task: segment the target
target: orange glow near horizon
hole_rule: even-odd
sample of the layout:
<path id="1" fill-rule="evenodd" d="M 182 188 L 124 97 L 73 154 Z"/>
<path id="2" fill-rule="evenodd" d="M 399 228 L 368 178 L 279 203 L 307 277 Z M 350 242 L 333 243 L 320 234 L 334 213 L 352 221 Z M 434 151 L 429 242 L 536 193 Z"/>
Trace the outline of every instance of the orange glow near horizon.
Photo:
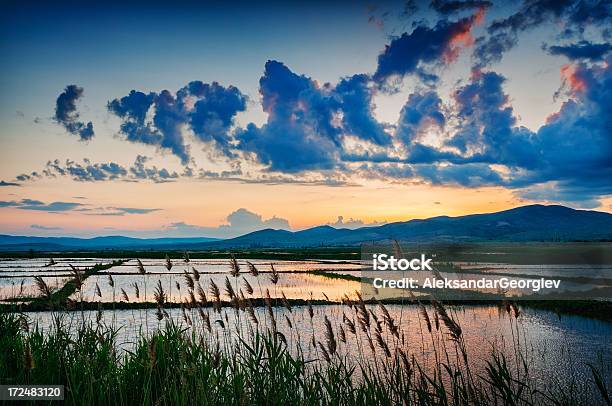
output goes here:
<path id="1" fill-rule="evenodd" d="M 477 188 L 446 187 L 421 184 L 408 185 L 371 182 L 360 186 L 333 187 L 323 186 L 242 184 L 233 182 L 200 182 L 196 181 L 156 184 L 153 189 L 150 184 L 138 184 L 122 182 L 110 182 L 105 186 L 50 179 L 37 185 L 34 193 L 24 193 L 23 198 L 36 199 L 48 203 L 56 201 L 80 202 L 87 211 L 72 211 L 52 213 L 3 207 L 0 226 L 5 233 L 34 234 L 39 230 L 31 228 L 32 224 L 50 228 L 43 234 L 117 234 L 121 231 L 158 231 L 162 236 L 164 228 L 173 223 L 179 222 L 202 227 L 216 227 L 228 223 L 227 216 L 241 207 L 259 215 L 266 221 L 274 216 L 288 220 L 293 231 L 335 222 L 339 216 L 360 220 L 364 223 L 405 221 L 442 215 L 454 216 L 498 211 L 527 204 L 516 198 L 510 190 L 499 187 Z M 132 207 L 160 209 L 146 214 L 126 214 L 121 216 L 91 215 L 97 208 Z M 86 200 L 73 199 L 76 195 L 87 196 Z M 3 196 L 1 200 L 11 200 L 9 196 Z"/>

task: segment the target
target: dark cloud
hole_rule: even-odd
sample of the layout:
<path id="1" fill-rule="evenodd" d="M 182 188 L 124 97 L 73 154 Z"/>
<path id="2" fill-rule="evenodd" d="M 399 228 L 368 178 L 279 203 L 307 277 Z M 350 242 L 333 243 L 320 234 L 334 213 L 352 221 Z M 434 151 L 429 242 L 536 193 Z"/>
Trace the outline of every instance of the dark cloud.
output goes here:
<path id="1" fill-rule="evenodd" d="M 164 90 L 156 96 L 153 120 L 154 126 L 161 135 L 161 139 L 159 145 L 160 148 L 169 150 L 180 159 L 183 164 L 187 164 L 190 157 L 188 148 L 186 145 L 182 132 L 182 128 L 187 121 L 184 100 L 179 97 L 175 97 L 169 90 Z"/>
<path id="2" fill-rule="evenodd" d="M 454 97 L 459 122 L 458 130 L 447 144 L 458 149 L 465 156 L 469 156 L 468 161 L 492 163 L 530 168 L 538 163 L 536 150 L 531 147 L 529 140 L 532 133 L 525 129 L 516 128 L 516 118 L 513 110 L 503 89 L 505 78 L 494 72 L 486 72 L 474 71 L 470 82 L 456 91 Z"/>
<path id="3" fill-rule="evenodd" d="M 18 183 L 14 182 L 7 182 L 3 180 L 1 181 L 0 182 L 0 187 L 17 186 L 22 186 Z"/>
<path id="4" fill-rule="evenodd" d="M 83 88 L 75 85 L 68 85 L 63 92 L 57 97 L 54 120 L 63 126 L 70 133 L 79 136 L 82 141 L 91 139 L 94 135 L 93 125 L 92 122 L 85 123 L 79 120 L 79 114 L 77 110 L 76 104 L 83 95 Z"/>
<path id="5" fill-rule="evenodd" d="M 255 154 L 260 162 L 269 166 L 270 171 L 297 172 L 305 170 L 320 170 L 333 169 L 337 164 L 340 146 L 341 128 L 333 124 L 333 112 L 340 107 L 340 103 L 333 95 L 328 85 L 320 87 L 308 77 L 291 72 L 284 64 L 276 61 L 268 61 L 265 66 L 264 76 L 260 79 L 260 90 L 263 108 L 268 114 L 267 122 L 260 128 L 251 123 L 247 127 L 236 132 L 236 137 L 239 142 L 238 147 L 243 151 Z"/>
<path id="6" fill-rule="evenodd" d="M 110 101 L 107 106 L 108 110 L 122 119 L 120 131 L 128 141 L 157 146 L 164 150 L 168 150 L 181 159 L 182 164 L 187 164 L 190 159 L 190 153 L 182 132 L 183 128 L 191 129 L 198 139 L 207 142 L 213 142 L 225 153 L 229 155 L 230 131 L 237 113 L 246 110 L 246 97 L 236 87 L 230 86 L 226 88 L 215 82 L 209 85 L 195 80 L 173 94 L 166 89 L 158 93 L 144 93 L 132 90 L 128 96 Z M 147 120 L 150 114 L 151 120 Z"/>
<path id="7" fill-rule="evenodd" d="M 409 146 L 413 144 L 417 136 L 422 129 L 431 126 L 443 127 L 446 120 L 442 108 L 442 102 L 436 91 L 428 91 L 421 93 L 414 93 L 409 96 L 408 100 L 401 110 L 396 129 L 396 137 L 402 141 L 405 145 Z"/>
<path id="8" fill-rule="evenodd" d="M 577 43 L 561 46 L 562 45 L 544 47 L 551 55 L 561 55 L 566 57 L 571 60 L 585 59 L 597 61 L 603 59 L 608 52 L 612 49 L 612 45 L 609 43 L 594 43 L 586 41 L 581 41 Z"/>
<path id="9" fill-rule="evenodd" d="M 546 22 L 557 24 L 557 30 L 561 32 L 560 36 L 569 37 L 579 34 L 580 35 L 590 26 L 609 27 L 611 21 L 610 4 L 608 0 L 595 0 L 591 1 L 579 0 L 524 0 L 518 11 L 508 17 L 495 20 L 487 27 L 488 35 L 478 38 L 474 55 L 480 66 L 485 66 L 500 60 L 505 52 L 514 47 L 518 42 L 518 37 L 521 32 L 534 28 Z"/>
<path id="10" fill-rule="evenodd" d="M 490 1 L 480 0 L 467 0 L 463 1 L 443 0 L 432 0 L 430 6 L 432 8 L 441 14 L 451 14 L 459 12 L 466 10 L 470 10 L 484 8 L 488 8 L 494 4 Z"/>
<path id="11" fill-rule="evenodd" d="M 347 137 L 353 137 L 361 142 L 385 147 L 391 143 L 391 136 L 386 130 L 386 125 L 377 121 L 374 116 L 373 94 L 376 90 L 371 78 L 363 73 L 344 78 L 335 86 L 327 83 L 320 86 L 312 79 L 304 75 L 298 75 L 279 61 L 267 61 L 264 74 L 260 81 L 260 91 L 264 110 L 268 115 L 267 122 L 261 127 L 251 124 L 235 132 L 237 143 L 236 148 L 244 152 L 253 154 L 261 164 L 268 165 L 268 170 L 290 173 L 318 170 L 329 170 L 341 168 L 340 156 L 343 152 L 343 144 Z"/>
<path id="12" fill-rule="evenodd" d="M 147 114 L 154 102 L 156 97 L 156 93 L 150 93 L 146 94 L 138 91 L 132 90 L 128 95 L 121 98 L 110 101 L 107 106 L 108 110 L 124 120 L 120 126 L 120 132 L 125 135 L 128 141 L 153 145 L 160 145 L 163 135 L 149 123 L 146 124 Z"/>
<path id="13" fill-rule="evenodd" d="M 391 138 L 385 130 L 384 126 L 374 118 L 373 111 L 375 107 L 372 101 L 373 91 L 371 87 L 371 80 L 368 75 L 360 74 L 341 80 L 336 87 L 335 91 L 340 101 L 343 114 L 343 129 L 345 133 L 352 134 L 363 140 L 371 142 L 378 145 L 387 145 L 391 142 Z"/>
<path id="14" fill-rule="evenodd" d="M 241 93 L 239 89 L 233 86 L 224 87 L 215 82 L 211 84 L 202 83 L 201 81 L 195 81 L 188 84 L 186 88 L 191 96 L 196 97 L 196 101 L 192 110 L 189 115 L 192 130 L 199 139 L 205 142 L 214 142 L 226 155 L 231 156 L 230 149 L 230 137 L 229 133 L 230 129 L 234 124 L 234 119 L 237 113 L 246 110 L 247 97 Z"/>
<path id="15" fill-rule="evenodd" d="M 423 64 L 431 64 L 435 65 L 447 63 L 455 59 L 462 46 L 469 45 L 471 41 L 470 31 L 475 23 L 479 22 L 482 17 L 482 11 L 471 16 L 454 22 L 441 20 L 432 28 L 422 25 L 417 26 L 411 33 L 404 33 L 400 36 L 393 38 L 378 57 L 377 69 L 373 77 L 377 82 L 382 83 L 391 77 L 402 77 L 409 74 L 418 73 Z"/>
<path id="16" fill-rule="evenodd" d="M 446 143 L 445 147 L 454 148 L 455 152 L 442 151 L 430 148 L 430 162 L 426 165 L 413 165 L 410 170 L 412 174 L 435 184 L 453 183 L 465 186 L 499 185 L 517 189 L 527 188 L 531 192 L 524 196 L 534 196 L 542 191 L 536 185 L 553 183 L 558 196 L 563 196 L 563 201 L 576 201 L 593 202 L 598 196 L 612 195 L 612 137 L 611 132 L 612 80 L 610 61 L 590 66 L 582 64 L 563 68 L 571 96 L 562 106 L 559 112 L 549 117 L 546 123 L 535 132 L 516 126 L 516 119 L 502 86 L 505 79 L 499 74 L 492 72 L 475 72 L 469 83 L 459 88 L 454 95 L 456 113 L 459 117 L 458 130 Z M 503 165 L 507 170 L 494 169 L 493 165 Z M 388 169 L 384 170 L 389 176 L 394 174 Z"/>
<path id="17" fill-rule="evenodd" d="M 468 187 L 474 187 L 496 185 L 504 184 L 504 181 L 500 174 L 487 165 L 478 163 L 469 163 L 461 165 L 417 165 L 414 167 L 415 175 L 435 185 L 444 185 L 453 184 Z"/>

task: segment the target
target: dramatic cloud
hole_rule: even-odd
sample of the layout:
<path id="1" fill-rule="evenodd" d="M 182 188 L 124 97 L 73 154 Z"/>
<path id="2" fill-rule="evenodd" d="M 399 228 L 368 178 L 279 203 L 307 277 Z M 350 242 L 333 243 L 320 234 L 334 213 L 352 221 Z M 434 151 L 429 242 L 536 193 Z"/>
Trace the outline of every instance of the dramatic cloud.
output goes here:
<path id="1" fill-rule="evenodd" d="M 568 81 L 570 97 L 562 106 L 559 112 L 549 117 L 548 122 L 535 132 L 516 126 L 515 116 L 502 87 L 505 78 L 494 72 L 475 72 L 470 82 L 457 90 L 454 96 L 459 117 L 458 130 L 446 143 L 448 147 L 455 148 L 458 152 L 431 154 L 432 162 L 426 166 L 416 166 L 412 169 L 415 174 L 433 183 L 454 183 L 466 186 L 489 185 L 495 184 L 512 188 L 530 188 L 525 196 L 533 198 L 540 189 L 531 186 L 553 182 L 558 195 L 563 197 L 563 201 L 579 201 L 592 202 L 596 197 L 612 194 L 612 138 L 611 132 L 612 80 L 610 60 L 598 65 L 577 64 L 563 69 Z M 493 168 L 493 165 L 502 165 L 505 169 Z"/>
<path id="2" fill-rule="evenodd" d="M 107 108 L 111 112 L 124 120 L 120 126 L 120 132 L 125 135 L 128 141 L 153 145 L 160 145 L 162 140 L 163 136 L 160 132 L 153 128 L 151 123 L 146 123 L 147 113 L 153 104 L 156 97 L 155 93 L 146 94 L 138 91 L 132 90 L 129 95 L 120 99 L 116 99 L 108 103 Z"/>
<path id="3" fill-rule="evenodd" d="M 205 142 L 214 142 L 226 155 L 230 155 L 229 132 L 234 123 L 234 118 L 237 112 L 245 111 L 247 99 L 236 87 L 232 86 L 225 88 L 217 83 L 207 84 L 198 81 L 190 82 L 186 88 L 191 96 L 197 99 L 189 116 L 192 130 L 199 139 Z"/>
<path id="4" fill-rule="evenodd" d="M 18 183 L 14 182 L 7 182 L 3 180 L 1 181 L 0 182 L 0 187 L 17 186 L 22 186 Z"/>
<path id="5" fill-rule="evenodd" d="M 474 54 L 480 66 L 485 66 L 500 60 L 505 52 L 514 47 L 518 42 L 518 37 L 521 32 L 534 28 L 546 22 L 555 23 L 562 36 L 569 37 L 582 34 L 590 26 L 609 27 L 611 20 L 609 1 L 605 0 L 586 1 L 582 0 L 525 0 L 517 12 L 507 17 L 498 19 L 492 22 L 487 29 L 489 35 L 478 38 Z"/>
<path id="6" fill-rule="evenodd" d="M 340 138 L 341 132 L 339 127 L 333 124 L 333 112 L 339 108 L 339 102 L 333 97 L 331 89 L 326 85 L 321 88 L 312 80 L 306 76 L 293 73 L 282 63 L 275 61 L 268 61 L 265 66 L 264 76 L 260 79 L 260 90 L 263 108 L 268 115 L 267 123 L 260 127 L 250 124 L 244 129 L 237 131 L 236 136 L 241 150 L 255 154 L 260 162 L 269 166 L 271 171 L 296 172 L 304 170 L 318 170 L 333 169 L 336 165 L 338 152 L 341 145 Z"/>
<path id="7" fill-rule="evenodd" d="M 385 130 L 385 125 L 377 121 L 373 116 L 374 105 L 372 99 L 374 91 L 371 80 L 367 75 L 361 74 L 342 79 L 335 87 L 330 84 L 319 85 L 309 77 L 296 74 L 279 61 L 267 61 L 264 74 L 260 81 L 260 91 L 264 110 L 268 115 L 267 121 L 261 128 L 251 123 L 245 128 L 236 130 L 237 149 L 254 154 L 258 161 L 268 166 L 269 170 L 290 173 L 305 171 L 335 169 L 341 166 L 338 159 L 343 151 L 343 143 L 347 137 L 353 137 L 362 142 L 383 146 L 390 144 L 391 137 Z"/>
<path id="8" fill-rule="evenodd" d="M 396 137 L 402 141 L 405 145 L 412 145 L 419 132 L 430 126 L 434 126 L 443 127 L 445 123 L 445 117 L 442 111 L 442 102 L 436 91 L 430 91 L 423 93 L 414 93 L 410 95 L 408 100 L 401 110 L 399 120 L 396 129 Z"/>
<path id="9" fill-rule="evenodd" d="M 75 85 L 70 85 L 65 88 L 64 92 L 59 95 L 56 101 L 55 116 L 54 118 L 56 122 L 64 126 L 64 127 L 69 133 L 80 136 L 80 140 L 85 141 L 91 139 L 94 135 L 93 125 L 92 122 L 85 123 L 79 120 L 79 114 L 77 111 L 76 102 L 83 96 L 83 88 Z"/>
<path id="10" fill-rule="evenodd" d="M 168 150 L 178 157 L 184 165 L 190 161 L 190 153 L 182 133 L 183 129 L 191 129 L 198 139 L 205 142 L 211 142 L 229 156 L 229 131 L 233 124 L 237 113 L 246 110 L 246 97 L 235 86 L 224 87 L 215 82 L 209 85 L 196 80 L 173 94 L 166 89 L 158 93 L 143 93 L 133 89 L 128 96 L 110 101 L 107 106 L 108 110 L 122 119 L 120 131 L 128 141 L 157 146 L 163 150 Z M 153 119 L 148 121 L 149 113 Z"/>
<path id="11" fill-rule="evenodd" d="M 290 225 L 286 219 L 275 217 L 265 219 L 260 215 L 243 208 L 241 208 L 229 214 L 226 218 L 227 224 L 220 225 L 219 227 L 207 227 L 194 225 L 183 222 L 176 222 L 169 225 L 164 228 L 164 234 L 187 237 L 202 237 L 231 238 L 258 230 L 269 228 L 291 230 Z"/>
<path id="12" fill-rule="evenodd" d="M 365 141 L 369 141 L 377 145 L 388 145 L 392 139 L 385 130 L 384 126 L 375 119 L 373 113 L 375 106 L 372 101 L 373 90 L 370 84 L 371 80 L 368 75 L 360 74 L 344 79 L 336 86 L 335 91 L 340 101 L 340 108 L 342 109 L 343 131 Z"/>
<path id="13" fill-rule="evenodd" d="M 461 48 L 471 45 L 474 41 L 470 33 L 473 26 L 481 21 L 483 16 L 483 9 L 470 17 L 454 22 L 444 20 L 440 21 L 432 28 L 422 25 L 417 26 L 411 33 L 404 33 L 400 36 L 392 39 L 390 43 L 378 57 L 378 63 L 376 71 L 373 77 L 379 83 L 385 82 L 389 77 L 402 77 L 409 74 L 420 74 L 424 72 L 422 63 L 435 65 L 452 62 L 456 58 Z M 428 79 L 435 79 L 428 72 Z"/>
<path id="14" fill-rule="evenodd" d="M 597 61 L 603 59 L 606 54 L 612 50 L 612 45 L 608 43 L 593 43 L 586 41 L 581 41 L 577 43 L 563 46 L 554 46 L 544 47 L 551 55 L 562 55 L 571 60 L 585 59 Z"/>

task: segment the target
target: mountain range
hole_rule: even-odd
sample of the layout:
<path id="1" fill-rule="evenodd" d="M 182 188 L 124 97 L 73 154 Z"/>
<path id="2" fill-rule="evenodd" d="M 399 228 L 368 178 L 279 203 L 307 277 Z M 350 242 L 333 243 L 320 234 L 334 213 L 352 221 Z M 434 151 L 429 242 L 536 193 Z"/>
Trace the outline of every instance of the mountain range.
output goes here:
<path id="1" fill-rule="evenodd" d="M 87 239 L 63 237 L 33 237 L 0 235 L 0 251 L 25 251 L 31 249 L 39 251 L 59 251 L 113 249 L 159 249 L 211 250 L 215 249 L 304 247 L 357 245 L 361 243 L 394 239 L 401 241 L 426 243 L 437 242 L 518 242 L 541 241 L 612 241 L 612 214 L 604 212 L 574 209 L 558 205 L 528 205 L 498 212 L 451 217 L 443 216 L 390 223 L 385 225 L 352 229 L 335 228 L 327 225 L 294 232 L 285 230 L 266 229 L 253 232 L 234 238 L 222 240 L 207 238 L 171 238 L 141 239 L 118 236 L 99 237 Z"/>

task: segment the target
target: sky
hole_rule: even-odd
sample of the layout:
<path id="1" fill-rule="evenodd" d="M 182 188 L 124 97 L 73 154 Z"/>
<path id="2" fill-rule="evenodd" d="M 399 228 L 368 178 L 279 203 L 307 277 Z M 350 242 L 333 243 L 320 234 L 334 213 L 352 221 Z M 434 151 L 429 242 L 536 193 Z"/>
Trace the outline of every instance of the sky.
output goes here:
<path id="1" fill-rule="evenodd" d="M 47 236 L 231 237 L 262 228 L 298 230 L 320 225 L 349 228 L 442 215 L 453 216 L 502 210 L 527 204 L 541 203 L 612 212 L 612 157 L 611 2 L 594 0 L 501 2 L 482 0 L 444 1 L 393 1 L 275 2 L 138 1 L 93 3 L 69 1 L 6 1 L 0 13 L 0 234 Z"/>

